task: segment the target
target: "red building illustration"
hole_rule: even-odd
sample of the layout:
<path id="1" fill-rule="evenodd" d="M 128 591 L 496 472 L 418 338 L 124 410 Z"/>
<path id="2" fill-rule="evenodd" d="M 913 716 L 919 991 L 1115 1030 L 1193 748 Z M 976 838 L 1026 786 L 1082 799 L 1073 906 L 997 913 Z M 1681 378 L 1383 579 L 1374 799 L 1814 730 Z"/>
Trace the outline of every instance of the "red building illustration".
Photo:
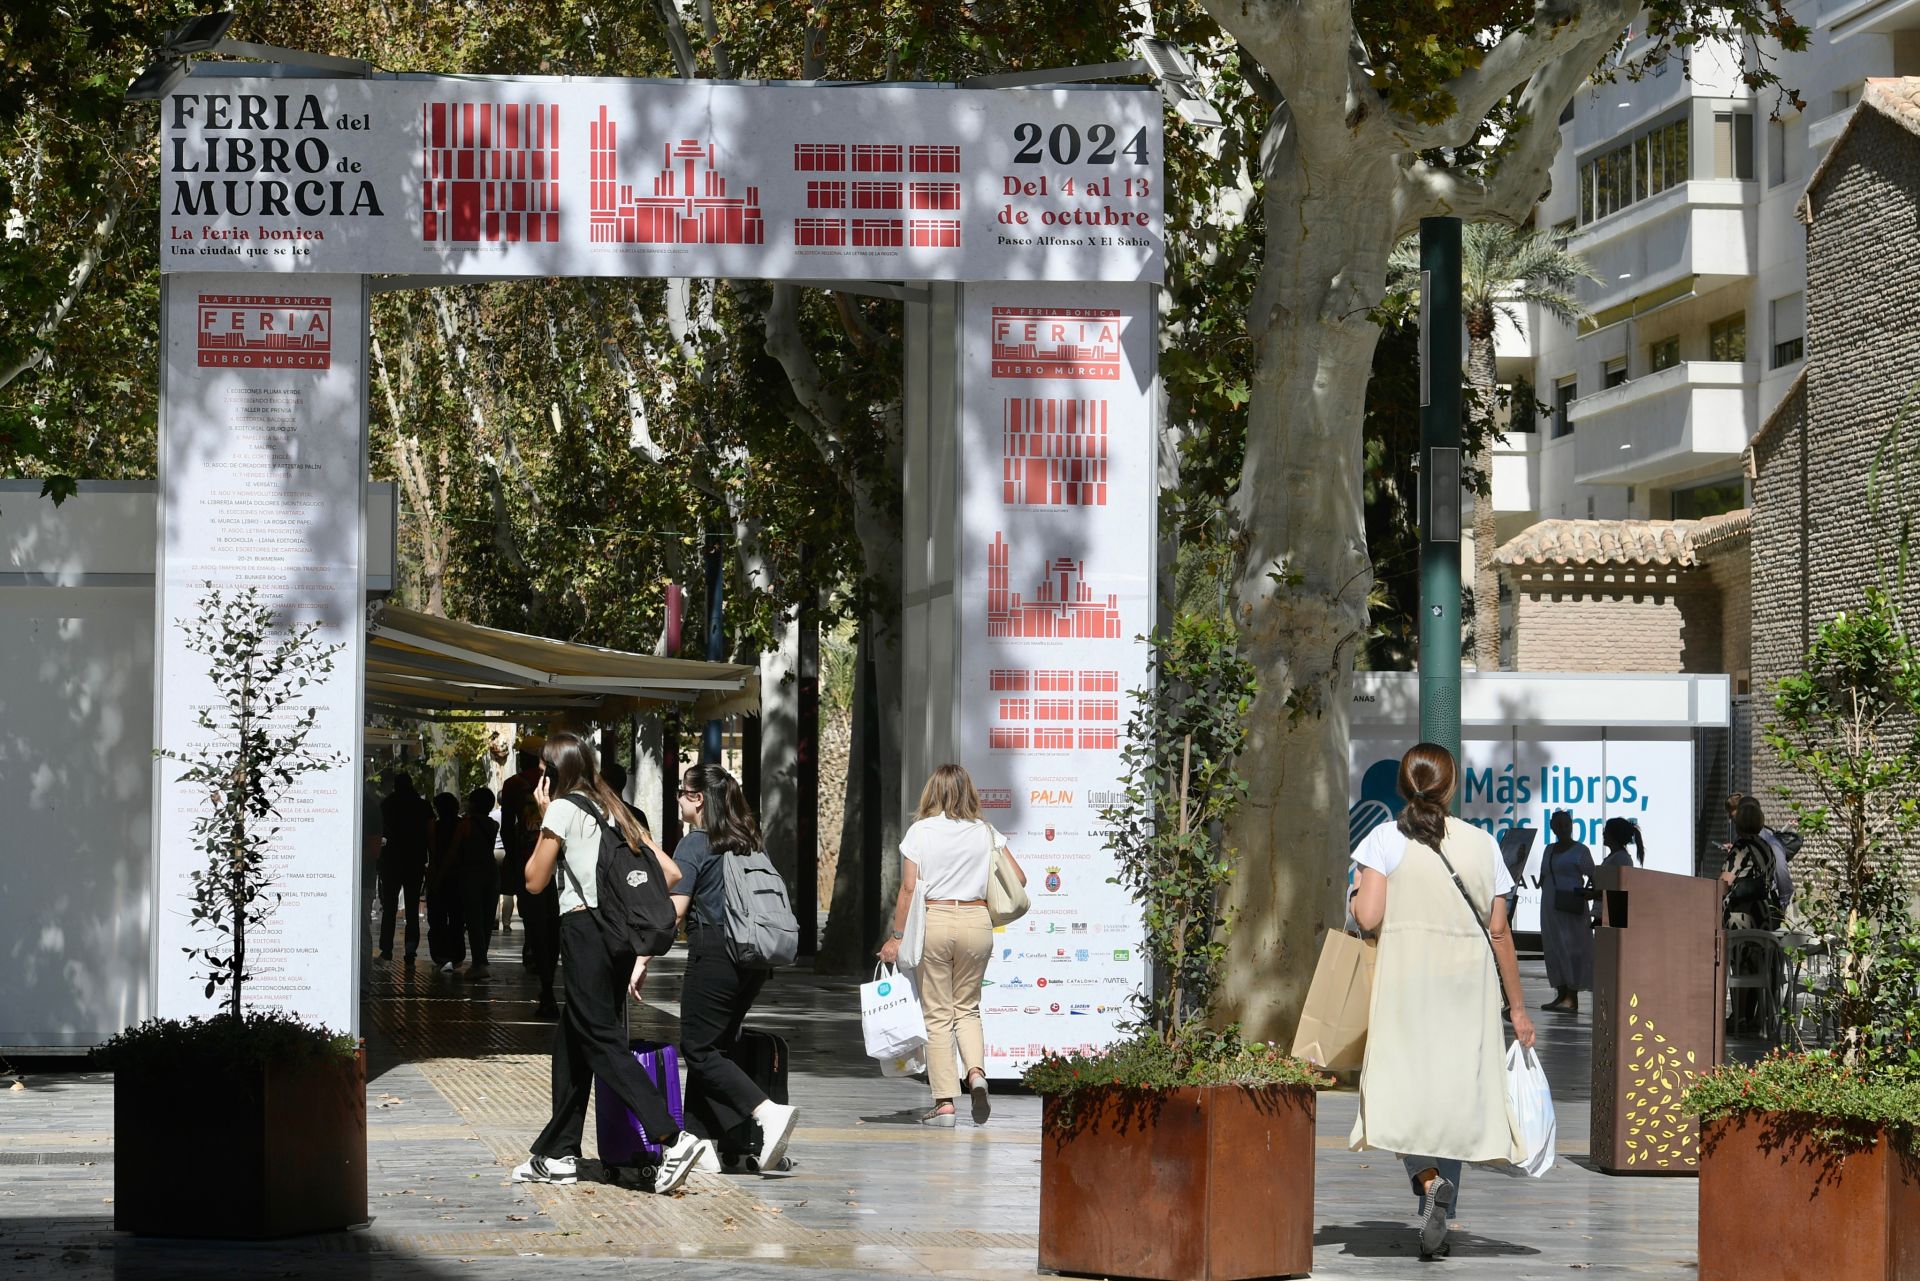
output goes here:
<path id="1" fill-rule="evenodd" d="M 550 242 L 559 238 L 560 207 L 558 105 L 451 102 L 423 103 L 421 182 L 422 238 L 428 244 Z"/>
<path id="2" fill-rule="evenodd" d="M 961 148 L 954 146 L 887 143 L 811 143 L 794 144 L 793 171 L 803 174 L 863 174 L 853 179 L 809 179 L 806 184 L 808 210 L 852 210 L 869 216 L 844 219 L 810 216 L 794 219 L 793 242 L 798 247 L 919 248 L 958 248 L 962 231 L 957 217 L 873 217 L 873 213 L 959 213 L 962 187 L 958 182 L 911 180 L 874 175 L 959 174 Z"/>
<path id="3" fill-rule="evenodd" d="M 1092 308 L 1037 308 L 1010 306 L 991 309 L 992 375 L 999 378 L 1045 378 L 1069 380 L 1118 380 L 1122 369 L 1121 318 L 1118 309 Z"/>
<path id="4" fill-rule="evenodd" d="M 1119 639 L 1123 632 L 1117 594 L 1109 594 L 1099 600 L 1084 579 L 1084 563 L 1065 556 L 1049 561 L 1044 579 L 1038 584 L 1035 599 L 1030 601 L 1010 588 L 1009 548 L 1002 532 L 997 532 L 989 548 L 987 629 L 989 637 L 1035 639 Z"/>
<path id="5" fill-rule="evenodd" d="M 759 204 L 759 188 L 745 185 L 744 195 L 729 195 L 727 179 L 716 170 L 716 146 L 689 139 L 661 145 L 662 164 L 645 195 L 636 195 L 632 185 L 618 182 L 617 126 L 603 105 L 596 120 L 590 123 L 590 237 L 594 243 L 644 244 L 759 245 L 765 242 L 765 224 Z"/>
<path id="6" fill-rule="evenodd" d="M 1010 505 L 1105 506 L 1108 500 L 1108 405 L 1106 400 L 1011 397 L 1003 401 L 1003 502 Z"/>

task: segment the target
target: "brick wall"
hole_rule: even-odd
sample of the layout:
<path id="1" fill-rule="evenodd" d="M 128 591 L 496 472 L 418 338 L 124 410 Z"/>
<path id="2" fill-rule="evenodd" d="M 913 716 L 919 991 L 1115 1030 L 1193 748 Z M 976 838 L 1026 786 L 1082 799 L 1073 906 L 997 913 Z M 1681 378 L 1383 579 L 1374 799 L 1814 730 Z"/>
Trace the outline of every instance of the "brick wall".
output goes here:
<path id="1" fill-rule="evenodd" d="M 1773 684 L 1796 666 L 1813 629 L 1840 610 L 1857 606 L 1891 548 L 1884 519 L 1876 519 L 1867 501 L 1869 479 L 1879 448 L 1920 377 L 1920 139 L 1865 106 L 1808 195 L 1807 368 L 1803 395 L 1784 402 L 1770 428 L 1756 441 L 1751 578 L 1756 729 L 1770 720 Z M 1774 789 L 1794 782 L 1757 743 L 1753 759 L 1755 790 L 1772 812 L 1784 809 Z M 1910 629 L 1920 628 L 1920 582 L 1910 585 L 1902 602 Z"/>
<path id="2" fill-rule="evenodd" d="M 1514 595 L 1513 657 L 1515 669 L 1581 672 L 1716 672 L 1725 670 L 1721 594 L 1710 572 L 1697 567 L 1557 567 L 1507 571 Z"/>

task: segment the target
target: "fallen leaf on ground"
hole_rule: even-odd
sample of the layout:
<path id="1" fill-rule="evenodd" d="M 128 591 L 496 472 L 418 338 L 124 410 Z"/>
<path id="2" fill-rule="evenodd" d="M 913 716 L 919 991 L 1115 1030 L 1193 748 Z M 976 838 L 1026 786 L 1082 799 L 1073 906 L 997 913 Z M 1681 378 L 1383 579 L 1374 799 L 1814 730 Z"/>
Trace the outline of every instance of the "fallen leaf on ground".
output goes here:
<path id="1" fill-rule="evenodd" d="M 523 1222 L 527 1220 L 527 1216 L 514 1214 L 510 1214 L 506 1216 L 508 1221 L 515 1222 Z"/>

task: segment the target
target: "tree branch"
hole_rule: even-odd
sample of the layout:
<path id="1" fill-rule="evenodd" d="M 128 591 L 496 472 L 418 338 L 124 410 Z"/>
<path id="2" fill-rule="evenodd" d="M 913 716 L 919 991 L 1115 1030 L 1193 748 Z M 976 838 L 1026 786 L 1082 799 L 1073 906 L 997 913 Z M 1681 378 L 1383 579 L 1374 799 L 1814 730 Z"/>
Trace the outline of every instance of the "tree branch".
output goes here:
<path id="1" fill-rule="evenodd" d="M 684 79 L 693 79 L 698 77 L 697 61 L 681 14 L 674 0 L 653 0 L 653 7 L 663 26 L 678 74 Z"/>

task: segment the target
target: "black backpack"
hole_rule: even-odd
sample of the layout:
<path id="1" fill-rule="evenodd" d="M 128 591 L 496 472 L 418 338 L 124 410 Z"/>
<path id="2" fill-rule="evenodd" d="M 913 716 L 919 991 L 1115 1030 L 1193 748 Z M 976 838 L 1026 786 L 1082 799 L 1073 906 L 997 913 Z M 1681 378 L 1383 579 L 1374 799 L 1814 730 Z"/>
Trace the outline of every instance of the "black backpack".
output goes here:
<path id="1" fill-rule="evenodd" d="M 608 821 L 586 799 L 570 795 L 561 799 L 573 802 L 594 818 L 600 834 L 596 881 L 599 907 L 593 913 L 615 957 L 623 960 L 641 956 L 660 956 L 671 950 L 677 930 L 677 917 L 662 868 L 650 849 L 633 850 L 616 826 Z M 579 894 L 579 882 L 567 871 Z M 560 861 L 565 870 L 564 853 Z"/>

